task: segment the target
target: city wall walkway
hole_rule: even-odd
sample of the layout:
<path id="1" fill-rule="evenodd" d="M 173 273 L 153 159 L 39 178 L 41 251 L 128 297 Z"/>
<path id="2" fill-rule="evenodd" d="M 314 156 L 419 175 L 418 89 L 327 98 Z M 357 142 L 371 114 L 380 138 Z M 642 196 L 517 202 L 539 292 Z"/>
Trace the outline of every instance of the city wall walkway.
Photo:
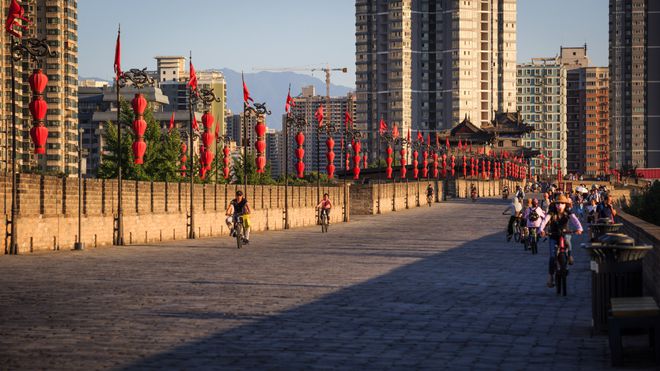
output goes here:
<path id="1" fill-rule="evenodd" d="M 0 369 L 144 369 L 271 369 L 329 368 L 348 369 L 424 368 L 443 369 L 608 369 L 607 337 L 590 335 L 590 281 L 588 257 L 579 249 L 569 277 L 569 297 L 557 297 L 553 290 L 546 288 L 547 250 L 545 243 L 534 257 L 517 244 L 505 243 L 503 231 L 507 218 L 501 215 L 505 202 L 482 199 L 476 203 L 457 201 L 383 215 L 354 217 L 351 223 L 332 225 L 327 235 L 314 227 L 254 234 L 250 246 L 238 251 L 232 238 L 175 241 L 158 245 L 98 248 L 85 251 L 0 257 Z"/>

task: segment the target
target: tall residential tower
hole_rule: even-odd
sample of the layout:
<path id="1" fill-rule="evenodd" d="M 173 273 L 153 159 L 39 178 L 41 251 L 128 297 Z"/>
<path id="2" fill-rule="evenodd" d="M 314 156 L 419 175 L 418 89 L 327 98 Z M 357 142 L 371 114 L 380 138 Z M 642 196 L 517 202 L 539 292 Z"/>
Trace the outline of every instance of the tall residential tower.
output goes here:
<path id="1" fill-rule="evenodd" d="M 404 132 L 409 129 L 434 131 L 451 128 L 467 115 L 476 125 L 488 124 L 493 118 L 495 110 L 514 111 L 516 106 L 516 0 L 356 0 L 356 124 L 373 135 L 381 117 L 389 123 L 397 123 Z"/>

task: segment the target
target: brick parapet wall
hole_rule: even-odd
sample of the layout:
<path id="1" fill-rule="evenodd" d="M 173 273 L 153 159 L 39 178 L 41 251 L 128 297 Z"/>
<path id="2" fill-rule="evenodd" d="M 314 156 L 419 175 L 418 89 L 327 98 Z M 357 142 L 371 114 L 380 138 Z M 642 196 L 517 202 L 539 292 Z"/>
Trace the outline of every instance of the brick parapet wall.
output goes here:
<path id="1" fill-rule="evenodd" d="M 635 239 L 636 244 L 647 244 L 654 247 L 643 259 L 643 279 L 646 292 L 655 297 L 656 301 L 660 302 L 660 227 L 628 214 L 617 209 L 617 220 L 623 224 L 623 232 Z"/>
<path id="2" fill-rule="evenodd" d="M 18 174 L 17 179 L 17 238 L 19 246 L 19 253 L 72 248 L 77 236 L 78 224 L 78 179 L 43 176 L 32 174 Z M 144 182 L 128 180 L 123 182 L 122 202 L 124 215 L 125 243 L 147 243 L 185 238 L 187 234 L 187 216 L 190 210 L 189 183 Z M 285 198 L 284 186 L 252 185 L 248 186 L 216 184 L 195 184 L 194 206 L 196 232 L 201 237 L 218 236 L 227 233 L 224 213 L 237 189 L 243 189 L 250 203 L 252 211 L 251 219 L 253 231 L 283 229 Z M 91 247 L 112 244 L 114 221 L 117 210 L 117 180 L 82 179 L 82 242 Z M 316 213 L 314 208 L 318 202 L 316 186 L 289 186 L 289 223 L 291 227 L 311 225 L 316 223 Z M 344 187 L 340 185 L 335 187 L 321 187 L 320 193 L 329 193 L 336 211 L 331 214 L 333 222 L 343 222 Z M 9 213 L 11 196 L 10 179 L 0 178 L 0 185 L 6 198 L 5 215 Z"/>
<path id="3" fill-rule="evenodd" d="M 357 215 L 372 215 L 380 213 L 387 213 L 406 209 L 426 205 L 426 188 L 429 183 L 435 188 L 435 202 L 442 200 L 443 182 L 435 180 L 425 180 L 423 181 L 411 181 L 394 183 L 355 185 L 351 187 L 351 198 L 350 209 L 352 214 Z"/>

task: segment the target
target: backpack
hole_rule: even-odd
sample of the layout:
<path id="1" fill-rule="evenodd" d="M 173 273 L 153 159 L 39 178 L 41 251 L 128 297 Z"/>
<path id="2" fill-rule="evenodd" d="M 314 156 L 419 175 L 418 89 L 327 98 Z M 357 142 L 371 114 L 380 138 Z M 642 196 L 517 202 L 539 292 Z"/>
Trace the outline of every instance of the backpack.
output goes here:
<path id="1" fill-rule="evenodd" d="M 540 217 L 536 210 L 536 208 L 534 208 L 530 213 L 528 219 L 533 222 L 538 220 Z"/>

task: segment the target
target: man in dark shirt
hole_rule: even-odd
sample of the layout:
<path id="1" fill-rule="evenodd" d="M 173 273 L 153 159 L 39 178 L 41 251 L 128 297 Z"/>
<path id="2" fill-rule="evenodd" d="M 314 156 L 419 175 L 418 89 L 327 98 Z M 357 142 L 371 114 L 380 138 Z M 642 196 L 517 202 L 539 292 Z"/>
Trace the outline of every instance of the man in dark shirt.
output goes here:
<path id="1" fill-rule="evenodd" d="M 231 201 L 226 211 L 227 218 L 226 219 L 226 223 L 230 231 L 230 235 L 234 236 L 233 224 L 237 219 L 239 217 L 250 214 L 250 209 L 247 201 L 244 197 L 242 191 L 238 190 L 236 193 L 236 198 Z M 244 242 L 249 243 L 249 239 L 250 231 L 249 225 L 244 225 Z"/>
<path id="2" fill-rule="evenodd" d="M 598 219 L 607 219 L 613 223 L 616 215 L 616 211 L 612 205 L 612 200 L 613 202 L 612 196 L 606 196 L 602 204 L 597 207 L 597 211 Z"/>

